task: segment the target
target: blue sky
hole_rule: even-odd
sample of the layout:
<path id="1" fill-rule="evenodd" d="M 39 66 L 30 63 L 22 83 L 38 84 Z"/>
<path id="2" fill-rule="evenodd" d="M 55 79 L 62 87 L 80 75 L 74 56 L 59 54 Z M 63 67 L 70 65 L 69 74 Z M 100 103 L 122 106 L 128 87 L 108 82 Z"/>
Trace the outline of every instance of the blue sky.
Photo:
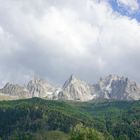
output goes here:
<path id="1" fill-rule="evenodd" d="M 119 5 L 117 1 L 118 0 L 109 0 L 109 2 L 111 5 L 114 11 L 115 11 L 121 14 L 122 15 L 127 16 L 133 19 L 136 19 L 139 23 L 140 21 L 140 9 L 137 10 L 132 12 L 131 9 L 123 5 Z M 140 0 L 137 1 L 139 5 L 140 7 Z"/>

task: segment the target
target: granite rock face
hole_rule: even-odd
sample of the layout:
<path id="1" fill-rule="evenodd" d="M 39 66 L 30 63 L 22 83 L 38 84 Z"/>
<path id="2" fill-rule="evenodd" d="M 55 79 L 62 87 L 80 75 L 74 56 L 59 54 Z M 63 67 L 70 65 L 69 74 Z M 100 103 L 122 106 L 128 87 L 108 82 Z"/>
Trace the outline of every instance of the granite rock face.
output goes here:
<path id="1" fill-rule="evenodd" d="M 86 82 L 76 78 L 75 76 L 71 75 L 69 79 L 65 82 L 62 88 L 62 90 L 58 95 L 58 99 L 68 100 L 81 101 L 87 101 L 91 100 L 96 97 L 95 93 L 92 86 L 86 83 Z"/>
<path id="2" fill-rule="evenodd" d="M 110 75 L 104 78 L 100 78 L 100 79 L 96 84 L 92 85 L 91 85 L 84 81 L 77 78 L 73 75 L 71 75 L 69 79 L 66 81 L 62 87 L 57 88 L 46 81 L 42 79 L 38 78 L 34 78 L 28 82 L 26 86 L 21 86 L 17 84 L 13 84 L 7 83 L 1 90 L 0 88 L 1 97 L 6 96 L 6 98 L 10 97 L 16 99 L 27 98 L 38 97 L 53 100 L 63 100 L 82 101 L 86 101 L 95 100 L 99 98 L 104 99 L 125 100 L 139 100 L 140 98 L 140 85 L 134 81 L 130 80 L 127 78 L 122 76 L 114 75 Z"/>
<path id="3" fill-rule="evenodd" d="M 42 98 L 45 97 L 49 99 L 51 99 L 55 90 L 55 88 L 50 84 L 46 81 L 42 79 L 36 78 L 32 79 L 34 80 L 29 81 L 29 83 L 27 85 L 27 89 L 29 92 L 30 94 L 31 92 L 32 97 L 38 97 Z"/>
<path id="4" fill-rule="evenodd" d="M 0 93 L 2 93 L 12 96 L 18 96 L 20 98 L 28 98 L 37 97 L 44 98 L 44 97 L 48 99 L 52 99 L 54 91 L 55 91 L 55 88 L 50 84 L 44 80 L 38 78 L 34 78 L 28 82 L 27 86 L 21 86 L 17 84 L 13 84 L 7 83 L 1 90 L 0 88 Z"/>
<path id="5" fill-rule="evenodd" d="M 110 99 L 123 100 L 139 100 L 140 98 L 140 85 L 137 83 L 128 79 L 128 78 L 121 76 L 123 77 L 116 75 L 111 75 L 107 76 L 107 77 L 103 79 L 102 80 L 102 77 L 96 85 L 92 85 L 95 87 L 96 91 L 98 94 L 100 98 Z"/>
<path id="6" fill-rule="evenodd" d="M 31 95 L 26 88 L 17 84 L 15 84 L 7 83 L 1 90 L 0 88 L 0 93 L 3 93 L 3 96 L 5 93 L 6 97 L 8 94 L 8 96 L 12 96 L 18 99 L 23 98 L 31 98 L 32 96 Z"/>

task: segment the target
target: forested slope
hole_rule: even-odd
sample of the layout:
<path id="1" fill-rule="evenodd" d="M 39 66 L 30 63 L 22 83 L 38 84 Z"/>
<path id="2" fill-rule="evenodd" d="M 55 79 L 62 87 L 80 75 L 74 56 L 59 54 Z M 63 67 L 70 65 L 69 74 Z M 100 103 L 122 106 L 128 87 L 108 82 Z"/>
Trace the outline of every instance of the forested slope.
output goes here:
<path id="1" fill-rule="evenodd" d="M 140 140 L 140 101 L 130 101 L 132 102 L 124 101 L 102 101 L 82 102 L 84 103 L 78 102 L 50 101 L 37 98 L 34 98 L 25 100 L 5 101 L 0 101 L 0 136 L 2 140 L 19 139 L 39 139 L 45 140 L 49 138 L 49 140 L 54 139 L 62 139 L 60 140 L 66 139 L 70 139 L 73 131 L 77 124 L 83 124 L 83 126 L 89 128 L 89 129 L 85 129 L 90 131 L 91 128 L 97 131 L 103 135 L 104 139 L 110 139 L 108 138 L 119 140 L 131 139 L 132 140 Z"/>

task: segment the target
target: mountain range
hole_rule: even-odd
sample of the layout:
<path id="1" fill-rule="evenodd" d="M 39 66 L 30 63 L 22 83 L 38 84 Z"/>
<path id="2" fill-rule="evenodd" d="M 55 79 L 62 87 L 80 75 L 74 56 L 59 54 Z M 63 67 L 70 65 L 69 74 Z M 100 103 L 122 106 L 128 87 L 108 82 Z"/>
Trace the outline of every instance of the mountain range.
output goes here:
<path id="1" fill-rule="evenodd" d="M 126 77 L 115 75 L 108 75 L 108 76 L 104 78 L 100 78 L 100 80 L 95 84 L 90 84 L 84 81 L 77 78 L 73 75 L 72 74 L 68 80 L 66 80 L 66 81 L 62 87 L 57 87 L 51 84 L 45 80 L 38 78 L 34 78 L 27 83 L 27 85 L 23 86 L 22 86 L 18 84 L 7 83 L 4 87 L 0 89 L 0 98 L 1 100 L 6 99 L 23 99 L 27 98 L 38 97 L 47 99 L 52 100 L 62 100 L 83 101 L 88 101 L 100 99 L 104 99 L 123 100 L 139 100 L 140 98 L 140 84 L 134 81 L 133 81 Z"/>

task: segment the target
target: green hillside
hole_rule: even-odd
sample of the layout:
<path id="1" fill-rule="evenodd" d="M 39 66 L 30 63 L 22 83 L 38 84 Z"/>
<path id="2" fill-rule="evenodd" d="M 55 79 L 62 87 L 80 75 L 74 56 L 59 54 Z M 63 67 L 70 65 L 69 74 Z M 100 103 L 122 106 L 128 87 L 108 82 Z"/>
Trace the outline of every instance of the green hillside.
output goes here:
<path id="1" fill-rule="evenodd" d="M 0 101 L 0 136 L 2 140 L 39 140 L 37 139 L 44 140 L 69 140 L 67 139 L 75 140 L 74 138 L 77 133 L 83 137 L 79 140 L 85 140 L 82 135 L 86 136 L 85 132 L 89 134 L 94 133 L 94 137 L 99 136 L 99 139 L 110 140 L 114 140 L 112 139 L 119 140 L 140 140 L 140 101 L 133 101 L 129 102 L 125 101 L 96 101 L 84 103 L 78 102 L 51 101 L 37 98 L 32 98 L 32 99 L 9 101 Z M 91 137 L 85 139 L 89 140 L 94 140 L 91 135 Z M 78 137 L 76 139 L 78 140 Z"/>

